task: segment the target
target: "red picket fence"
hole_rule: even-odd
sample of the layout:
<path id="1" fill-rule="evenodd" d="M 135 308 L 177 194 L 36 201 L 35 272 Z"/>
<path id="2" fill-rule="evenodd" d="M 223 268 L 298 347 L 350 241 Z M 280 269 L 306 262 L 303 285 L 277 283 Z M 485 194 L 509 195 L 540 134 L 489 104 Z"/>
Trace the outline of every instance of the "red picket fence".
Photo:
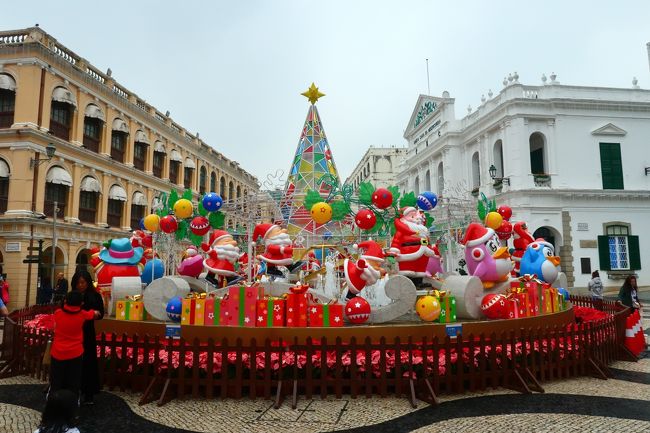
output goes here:
<path id="1" fill-rule="evenodd" d="M 273 340 L 230 338 L 185 341 L 156 337 L 111 333 L 98 335 L 98 352 L 101 380 L 107 388 L 142 392 L 141 404 L 156 399 L 162 405 L 172 397 L 213 398 L 275 398 L 277 408 L 288 395 L 294 408 L 298 397 L 329 396 L 407 396 L 414 406 L 417 398 L 436 404 L 438 395 L 505 387 L 525 392 L 543 391 L 541 382 L 591 374 L 604 379 L 609 375 L 607 365 L 617 359 L 633 359 L 623 346 L 625 319 L 630 310 L 604 300 L 601 308 L 610 314 L 606 319 L 563 327 L 538 327 L 499 333 L 489 332 L 459 337 L 373 339 L 367 337 Z M 20 326 L 36 314 L 33 309 L 14 313 L 12 349 L 15 362 L 9 372 L 13 374 L 26 374 L 46 380 L 49 372 L 42 365 L 42 357 L 50 333 Z M 572 297 L 574 305 L 593 306 L 589 298 Z"/>

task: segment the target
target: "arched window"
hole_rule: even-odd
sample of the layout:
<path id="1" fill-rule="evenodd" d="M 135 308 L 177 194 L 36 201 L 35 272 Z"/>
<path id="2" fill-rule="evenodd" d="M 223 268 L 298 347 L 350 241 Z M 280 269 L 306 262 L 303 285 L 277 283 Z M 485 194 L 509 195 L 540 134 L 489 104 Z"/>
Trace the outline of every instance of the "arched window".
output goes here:
<path id="1" fill-rule="evenodd" d="M 10 170 L 9 166 L 5 160 L 0 159 L 0 213 L 6 212 L 8 205 L 9 179 L 10 175 Z"/>
<path id="2" fill-rule="evenodd" d="M 210 192 L 216 192 L 216 173 L 213 171 L 210 176 Z"/>
<path id="3" fill-rule="evenodd" d="M 66 169 L 59 166 L 52 166 L 48 171 L 46 177 L 44 208 L 44 213 L 49 217 L 53 217 L 56 203 L 57 213 L 57 218 L 63 218 L 68 199 L 68 195 L 69 189 L 72 185 L 72 178 Z"/>
<path id="4" fill-rule="evenodd" d="M 107 222 L 109 226 L 119 228 L 122 224 L 122 216 L 124 208 L 124 204 L 127 199 L 126 191 L 119 185 L 116 184 L 111 187 L 109 191 L 107 215 Z"/>
<path id="5" fill-rule="evenodd" d="M 96 104 L 88 104 L 85 110 L 84 117 L 83 144 L 84 147 L 98 154 L 101 140 L 101 135 L 103 124 L 105 121 L 105 116 L 101 109 Z"/>
<path id="6" fill-rule="evenodd" d="M 427 191 L 431 191 L 431 177 L 430 172 L 428 169 L 425 174 L 425 190 Z"/>
<path id="7" fill-rule="evenodd" d="M 238 185 L 236 188 L 236 198 L 239 199 L 241 198 L 241 186 Z"/>
<path id="8" fill-rule="evenodd" d="M 184 174 L 184 187 L 187 189 L 191 189 L 193 185 L 193 174 L 196 167 L 195 163 L 192 159 L 188 157 L 185 161 Z"/>
<path id="9" fill-rule="evenodd" d="M 504 178 L 504 170 L 503 149 L 502 140 L 499 139 L 495 142 L 493 150 L 494 165 L 495 165 L 497 171 L 495 177 L 498 178 Z"/>
<path id="10" fill-rule="evenodd" d="M 169 181 L 173 184 L 178 184 L 178 180 L 180 167 L 181 161 L 182 163 L 182 158 L 177 149 L 173 149 L 170 154 L 169 177 Z"/>
<path id="11" fill-rule="evenodd" d="M 111 152 L 110 154 L 112 159 L 119 162 L 124 162 L 124 158 L 129 130 L 128 126 L 124 120 L 117 118 L 113 121 L 112 127 L 111 142 Z"/>
<path id="12" fill-rule="evenodd" d="M 101 190 L 99 181 L 95 178 L 91 176 L 87 176 L 82 179 L 80 186 L 79 217 L 80 222 L 92 223 L 96 223 L 97 210 L 99 197 Z"/>
<path id="13" fill-rule="evenodd" d="M 64 87 L 56 87 L 53 92 L 51 104 L 50 123 L 49 131 L 55 136 L 64 140 L 69 140 L 70 131 L 72 124 L 72 115 L 76 106 L 76 100 L 72 92 Z"/>
<path id="14" fill-rule="evenodd" d="M 89 264 L 91 259 L 91 254 L 90 250 L 86 249 L 81 249 L 77 255 L 75 263 L 76 268 L 75 271 L 84 270 L 93 273 L 92 266 Z"/>
<path id="15" fill-rule="evenodd" d="M 531 174 L 546 174 L 546 166 L 545 161 L 546 157 L 545 152 L 545 138 L 543 134 L 539 132 L 535 132 L 529 137 L 530 154 Z"/>
<path id="16" fill-rule="evenodd" d="M 135 135 L 134 144 L 134 148 L 133 163 L 134 167 L 144 172 L 146 162 L 148 147 L 150 144 L 149 140 L 145 132 L 141 130 L 137 130 Z"/>
<path id="17" fill-rule="evenodd" d="M 14 78 L 7 74 L 0 74 L 0 128 L 10 128 L 14 122 L 15 99 L 16 84 Z"/>
<path id="18" fill-rule="evenodd" d="M 152 167 L 153 165 L 153 174 L 156 178 L 162 179 L 163 173 L 163 169 L 165 161 L 166 152 L 164 144 L 159 140 L 154 143 L 153 162 Z"/>
<path id="19" fill-rule="evenodd" d="M 479 152 L 475 152 L 472 156 L 472 188 L 475 189 L 479 188 L 481 183 L 480 178 L 480 169 L 479 156 Z"/>
<path id="20" fill-rule="evenodd" d="M 132 197 L 131 208 L 131 218 L 130 225 L 132 230 L 140 230 L 140 220 L 145 217 L 147 203 L 146 199 L 143 193 L 139 191 L 135 191 Z"/>
<path id="21" fill-rule="evenodd" d="M 234 198 L 234 184 L 231 180 L 229 183 L 228 194 L 228 199 L 231 200 Z"/>
<path id="22" fill-rule="evenodd" d="M 442 161 L 438 164 L 437 175 L 437 193 L 439 196 L 443 194 L 444 186 L 445 182 L 444 175 L 444 166 Z"/>
<path id="23" fill-rule="evenodd" d="M 416 176 L 414 182 L 414 191 L 416 195 L 420 193 L 420 181 L 418 176 Z"/>
<path id="24" fill-rule="evenodd" d="M 220 184 L 219 195 L 220 195 L 222 199 L 226 200 L 227 198 L 225 195 L 226 182 L 225 177 L 222 176 L 220 179 Z"/>
<path id="25" fill-rule="evenodd" d="M 199 193 L 203 196 L 206 192 L 207 172 L 205 166 L 201 166 L 200 170 L 199 181 Z"/>

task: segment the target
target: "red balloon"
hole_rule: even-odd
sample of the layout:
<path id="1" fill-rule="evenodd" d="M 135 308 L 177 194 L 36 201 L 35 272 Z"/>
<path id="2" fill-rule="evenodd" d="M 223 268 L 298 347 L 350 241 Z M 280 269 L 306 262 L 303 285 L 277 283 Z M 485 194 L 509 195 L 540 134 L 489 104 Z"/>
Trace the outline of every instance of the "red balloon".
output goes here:
<path id="1" fill-rule="evenodd" d="M 388 189 L 384 188 L 377 188 L 372 195 L 372 202 L 377 208 L 382 209 L 388 208 L 392 204 L 393 200 L 393 195 Z"/>
<path id="2" fill-rule="evenodd" d="M 505 295 L 501 294 L 488 294 L 483 297 L 481 305 L 481 309 L 485 316 L 489 319 L 503 319 L 507 318 L 508 314 L 507 305 L 508 301 Z"/>
<path id="3" fill-rule="evenodd" d="M 173 215 L 168 215 L 160 219 L 160 228 L 163 232 L 168 234 L 173 233 L 177 230 L 178 226 L 178 223 L 176 219 Z"/>
<path id="4" fill-rule="evenodd" d="M 509 239 L 512 234 L 513 230 L 512 224 L 508 221 L 504 219 L 499 227 L 496 231 L 497 236 L 502 240 L 506 240 Z"/>
<path id="5" fill-rule="evenodd" d="M 371 312 L 371 307 L 367 300 L 359 296 L 357 296 L 347 301 L 345 308 L 345 312 L 346 316 L 351 323 L 356 324 L 362 324 L 368 320 Z"/>
<path id="6" fill-rule="evenodd" d="M 190 223 L 190 229 L 195 235 L 202 236 L 206 234 L 209 231 L 210 227 L 209 221 L 206 217 L 202 216 L 195 216 Z"/>
<path id="7" fill-rule="evenodd" d="M 363 230 L 367 230 L 371 229 L 375 226 L 376 222 L 376 216 L 371 210 L 367 209 L 362 209 L 357 212 L 355 218 L 355 222 L 358 227 Z"/>
<path id="8" fill-rule="evenodd" d="M 512 215 L 512 210 L 509 206 L 503 205 L 496 210 L 502 216 L 504 220 L 509 221 Z"/>

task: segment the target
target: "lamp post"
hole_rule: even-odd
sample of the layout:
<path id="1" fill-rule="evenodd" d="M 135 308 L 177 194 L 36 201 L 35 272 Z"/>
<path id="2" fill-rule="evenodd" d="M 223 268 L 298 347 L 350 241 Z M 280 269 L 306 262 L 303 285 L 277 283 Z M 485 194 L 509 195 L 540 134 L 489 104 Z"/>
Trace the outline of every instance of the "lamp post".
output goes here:
<path id="1" fill-rule="evenodd" d="M 492 164 L 489 169 L 489 174 L 492 180 L 496 182 L 499 182 L 504 183 L 510 185 L 510 179 L 507 177 L 501 177 L 497 178 L 496 176 L 497 172 L 497 169 L 494 164 Z"/>
<path id="2" fill-rule="evenodd" d="M 33 217 L 36 210 L 36 199 L 40 164 L 44 162 L 50 161 L 55 154 L 56 150 L 56 146 L 50 142 L 46 147 L 46 159 L 40 159 L 40 151 L 35 151 L 35 157 L 30 159 L 30 169 L 34 169 L 32 190 L 31 211 Z M 31 261 L 28 265 L 27 284 L 26 290 L 25 307 L 29 306 L 31 282 L 32 265 Z M 34 227 L 33 223 L 30 223 L 30 234 L 29 251 L 33 251 L 34 239 Z"/>

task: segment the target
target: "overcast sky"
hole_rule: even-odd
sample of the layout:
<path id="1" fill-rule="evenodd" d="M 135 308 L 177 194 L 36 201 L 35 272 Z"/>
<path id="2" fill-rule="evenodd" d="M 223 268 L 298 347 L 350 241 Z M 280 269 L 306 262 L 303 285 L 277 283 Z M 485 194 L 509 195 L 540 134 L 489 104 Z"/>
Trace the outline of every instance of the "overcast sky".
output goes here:
<path id="1" fill-rule="evenodd" d="M 489 88 L 498 94 L 504 76 L 517 70 L 522 84 L 541 84 L 540 76 L 555 71 L 561 84 L 630 87 L 634 75 L 642 88 L 650 87 L 646 42 L 650 41 L 650 1 L 585 2 L 557 1 L 516 2 L 478 1 L 254 1 L 206 2 L 127 1 L 96 2 L 86 1 L 32 1 L 2 8 L 0 29 L 7 30 L 39 25 L 59 41 L 103 71 L 110 67 L 117 81 L 163 112 L 169 110 L 174 120 L 186 128 L 260 178 L 278 169 L 289 170 L 309 104 L 301 94 L 312 81 L 327 95 L 317 103 L 341 178 L 345 180 L 369 146 L 404 146 L 403 133 L 419 94 L 427 92 L 425 57 L 429 59 L 431 94 L 440 96 L 445 89 L 456 99 L 456 117 L 465 116 L 467 104 L 476 107 Z"/>

